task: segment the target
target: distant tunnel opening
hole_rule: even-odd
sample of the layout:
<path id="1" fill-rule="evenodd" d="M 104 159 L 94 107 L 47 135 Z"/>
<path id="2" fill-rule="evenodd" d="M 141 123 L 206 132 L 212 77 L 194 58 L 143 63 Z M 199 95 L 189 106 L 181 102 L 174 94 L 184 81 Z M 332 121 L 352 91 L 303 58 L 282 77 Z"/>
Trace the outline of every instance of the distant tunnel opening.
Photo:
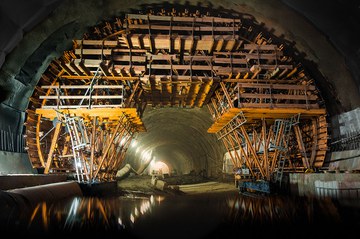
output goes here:
<path id="1" fill-rule="evenodd" d="M 207 171 L 207 176 L 218 176 L 221 172 L 222 157 L 226 149 L 212 134 L 207 133 L 207 129 L 211 126 L 212 120 L 207 109 L 199 109 L 201 108 L 192 109 L 158 108 L 154 109 L 148 108 L 144 114 L 143 121 L 147 128 L 147 132 L 138 134 L 134 140 L 137 145 L 129 148 L 126 157 L 126 162 L 132 164 L 135 168 L 139 168 L 148 161 L 148 157 L 155 161 L 162 161 L 168 165 L 170 169 L 178 174 L 189 174 L 190 172 L 199 173 L 203 170 Z"/>

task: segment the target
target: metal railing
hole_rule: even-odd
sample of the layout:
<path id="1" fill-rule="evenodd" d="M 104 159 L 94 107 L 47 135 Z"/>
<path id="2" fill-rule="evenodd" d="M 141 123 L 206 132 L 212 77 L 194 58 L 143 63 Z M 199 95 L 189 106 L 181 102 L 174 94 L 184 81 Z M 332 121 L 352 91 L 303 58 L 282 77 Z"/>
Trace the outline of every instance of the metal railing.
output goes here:
<path id="1" fill-rule="evenodd" d="M 0 151 L 16 152 L 20 153 L 24 153 L 26 152 L 25 147 L 25 140 L 23 135 L 22 134 L 18 134 L 11 132 L 3 130 L 0 130 Z"/>
<path id="2" fill-rule="evenodd" d="M 351 150 L 360 149 L 360 132 L 358 131 L 350 133 L 349 132 L 346 136 L 340 137 L 331 140 L 330 147 L 331 152 L 340 151 Z"/>

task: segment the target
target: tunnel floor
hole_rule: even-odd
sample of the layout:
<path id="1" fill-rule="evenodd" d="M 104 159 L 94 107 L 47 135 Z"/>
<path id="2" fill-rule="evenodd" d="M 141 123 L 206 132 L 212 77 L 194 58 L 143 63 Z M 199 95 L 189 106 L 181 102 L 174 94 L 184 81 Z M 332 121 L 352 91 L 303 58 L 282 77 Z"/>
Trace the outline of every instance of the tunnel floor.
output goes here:
<path id="1" fill-rule="evenodd" d="M 44 238 L 77 238 L 85 236 L 95 236 L 111 238 L 230 238 L 244 236 L 250 236 L 254 238 L 272 235 L 296 238 L 334 238 L 353 235 L 360 224 L 360 206 L 357 200 L 349 200 L 337 201 L 329 198 L 321 199 L 302 197 L 295 197 L 288 195 L 269 195 L 243 194 L 236 190 L 233 182 L 224 180 L 212 181 L 196 176 L 177 178 L 172 178 L 173 182 L 180 183 L 178 192 L 155 190 L 151 185 L 149 176 L 126 177 L 118 182 L 119 192 L 104 196 L 75 196 L 67 199 L 54 202 L 41 202 L 34 206 L 18 205 L 18 207 L 6 208 L 4 203 L 1 208 L 2 212 L 0 218 L 1 232 L 24 236 L 32 236 Z"/>
<path id="2" fill-rule="evenodd" d="M 118 180 L 117 184 L 120 191 L 128 193 L 137 193 L 161 195 L 189 195 L 213 192 L 237 192 L 234 182 L 232 178 L 225 178 L 215 180 L 204 177 L 200 175 L 194 175 L 189 174 L 185 175 L 167 177 L 161 178 L 163 177 L 158 178 L 161 182 L 165 183 L 158 186 L 152 182 L 152 176 L 148 175 L 135 175 Z"/>

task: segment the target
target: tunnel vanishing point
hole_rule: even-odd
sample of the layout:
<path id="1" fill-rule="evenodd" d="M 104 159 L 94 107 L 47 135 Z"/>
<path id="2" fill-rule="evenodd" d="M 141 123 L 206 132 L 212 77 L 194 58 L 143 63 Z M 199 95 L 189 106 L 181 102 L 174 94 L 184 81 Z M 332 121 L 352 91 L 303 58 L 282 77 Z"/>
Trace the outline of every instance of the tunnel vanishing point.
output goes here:
<path id="1" fill-rule="evenodd" d="M 341 132 L 341 115 L 356 110 L 360 101 L 358 91 L 356 66 L 347 67 L 336 44 L 331 44 L 318 30 L 291 7 L 302 8 L 298 1 L 252 1 L 225 1 L 183 2 L 154 3 L 148 0 L 141 4 L 118 1 L 53 1 L 40 8 L 31 7 L 30 10 L 39 13 L 28 19 L 17 19 L 16 26 L 24 24 L 23 33 L 9 52 L 5 51 L 1 71 L 1 147 L 2 152 L 26 154 L 27 158 L 19 160 L 17 166 L 0 169 L 4 174 L 21 169 L 28 163 L 32 169 L 45 174 L 66 174 L 81 182 L 104 182 L 114 180 L 119 169 L 127 162 L 140 173 L 154 169 L 156 161 L 163 163 L 169 172 L 187 173 L 205 171 L 207 176 L 218 176 L 246 165 L 253 178 L 271 181 L 281 181 L 283 173 L 313 173 L 333 167 L 332 157 L 339 148 L 332 149 L 336 142 L 346 143 L 356 130 Z M 358 166 L 345 169 L 356 171 Z"/>

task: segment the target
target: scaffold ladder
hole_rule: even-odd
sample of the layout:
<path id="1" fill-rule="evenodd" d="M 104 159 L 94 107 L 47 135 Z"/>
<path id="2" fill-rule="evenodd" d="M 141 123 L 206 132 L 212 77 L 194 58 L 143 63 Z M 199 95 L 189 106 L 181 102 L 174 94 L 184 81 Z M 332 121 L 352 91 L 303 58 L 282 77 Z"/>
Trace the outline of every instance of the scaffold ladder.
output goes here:
<path id="1" fill-rule="evenodd" d="M 85 126 L 82 118 L 78 117 L 69 117 L 64 114 L 64 118 L 67 129 L 70 136 L 72 146 L 72 150 L 74 159 L 76 173 L 78 182 L 84 182 L 85 180 L 89 181 L 89 175 L 85 173 L 85 168 L 88 173 L 89 170 L 86 163 L 81 154 L 81 150 L 89 146 L 90 145 L 89 140 Z"/>
<path id="2" fill-rule="evenodd" d="M 219 140 L 223 138 L 227 135 L 233 132 L 247 122 L 246 118 L 242 111 L 239 112 L 239 113 L 234 116 L 231 120 L 218 131 L 217 136 L 218 137 L 217 139 Z"/>
<path id="3" fill-rule="evenodd" d="M 283 137 L 280 136 L 281 138 L 279 144 L 280 145 L 277 145 L 279 151 L 279 158 L 276 172 L 275 176 L 275 180 L 279 185 L 281 188 L 283 173 L 286 161 L 289 155 L 289 150 L 288 146 L 289 144 L 290 136 L 289 136 L 293 126 L 294 125 L 299 123 L 300 115 L 301 114 L 297 114 L 288 119 L 279 119 L 275 120 L 274 127 L 275 125 L 275 138 L 279 137 L 280 132 L 281 130 L 281 125 L 282 123 L 284 128 L 282 133 Z"/>
<path id="4" fill-rule="evenodd" d="M 282 182 L 283 174 L 286 158 L 284 154 L 280 154 L 278 162 L 278 165 L 275 176 L 275 182 L 281 187 Z"/>

